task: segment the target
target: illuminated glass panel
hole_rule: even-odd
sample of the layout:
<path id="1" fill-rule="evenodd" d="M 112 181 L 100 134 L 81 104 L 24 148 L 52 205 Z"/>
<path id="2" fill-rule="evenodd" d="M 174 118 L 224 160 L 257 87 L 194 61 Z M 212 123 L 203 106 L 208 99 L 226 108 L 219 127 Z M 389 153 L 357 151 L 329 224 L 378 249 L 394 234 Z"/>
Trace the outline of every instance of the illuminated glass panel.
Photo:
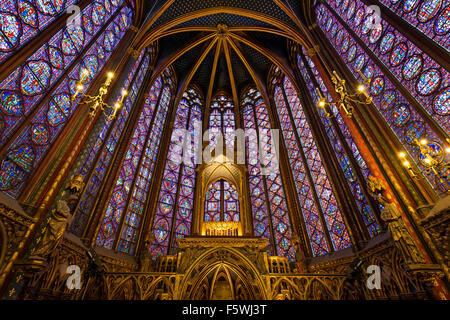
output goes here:
<path id="1" fill-rule="evenodd" d="M 315 256 L 327 254 L 330 250 L 327 244 L 323 226 L 315 202 L 312 192 L 312 188 L 307 177 L 306 169 L 301 157 L 298 142 L 295 136 L 294 127 L 289 115 L 282 88 L 278 85 L 274 91 L 274 98 L 286 147 L 290 165 L 294 178 L 294 180 L 300 202 L 304 220 L 309 238 L 312 251 Z"/>
<path id="2" fill-rule="evenodd" d="M 226 181 L 223 182 L 224 205 L 224 218 L 223 220 L 227 222 L 232 221 L 240 221 L 239 197 L 235 185 Z"/>
<path id="3" fill-rule="evenodd" d="M 311 175 L 314 182 L 315 189 L 321 206 L 331 239 L 336 250 L 341 250 L 351 245 L 350 240 L 333 192 L 317 147 L 308 122 L 299 98 L 295 89 L 287 77 L 284 78 L 284 87 L 295 125 L 300 139 L 300 143 L 304 152 Z"/>
<path id="4" fill-rule="evenodd" d="M 0 189 L 16 198 L 24 186 L 26 178 L 34 171 L 77 108 L 80 100 L 80 95 L 75 101 L 71 101 L 71 97 L 76 91 L 76 83 L 80 78 L 81 70 L 86 69 L 91 74 L 84 80 L 84 92 L 88 90 L 93 81 L 102 69 L 130 25 L 132 16 L 132 10 L 125 6 L 121 11 L 98 37 L 95 42 L 83 56 L 80 62 L 76 64 L 68 75 L 54 91 L 49 99 L 32 117 L 30 122 L 12 143 L 2 161 L 0 172 Z M 25 67 L 27 71 L 23 73 L 21 80 L 16 82 L 21 88 L 22 92 L 31 90 L 30 94 L 42 95 L 43 90 L 48 88 L 54 75 L 50 74 L 50 65 L 43 60 L 35 62 L 27 62 Z M 5 82 L 14 78 L 18 79 L 15 71 Z M 25 103 L 31 102 L 36 105 L 35 95 L 31 100 Z M 22 115 L 13 121 L 25 118 Z M 6 88 L 0 84 L 0 90 Z"/>
<path id="5" fill-rule="evenodd" d="M 239 195 L 234 184 L 224 179 L 221 179 L 209 185 L 206 193 L 204 222 L 217 221 L 223 221 L 227 222 L 234 221 L 240 221 Z"/>
<path id="6" fill-rule="evenodd" d="M 79 65 L 72 65 L 80 53 L 91 45 L 95 46 L 101 43 L 100 47 L 93 51 L 94 58 L 86 59 L 86 66 L 92 73 L 87 80 L 88 84 L 96 74 L 99 61 L 105 61 L 106 55 L 109 55 L 130 25 L 132 13 L 129 8 L 123 9 L 120 15 L 114 21 L 110 23 L 106 31 L 96 37 L 98 32 L 116 12 L 117 8 L 108 14 L 104 14 L 102 19 L 98 20 L 98 24 L 93 24 L 92 18 L 95 13 L 97 1 L 83 9 L 81 25 L 68 25 L 58 32 L 19 67 L 0 83 L 0 95 L 2 99 L 0 107 L 0 145 L 4 144 L 10 137 L 21 123 L 35 110 L 36 106 L 42 103 L 42 99 L 48 91 L 60 78 L 64 72 L 74 67 L 75 71 L 70 72 L 69 76 L 73 75 Z M 68 103 L 66 95 L 55 96 L 49 110 L 49 125 L 57 126 L 64 122 L 68 112 Z"/>
<path id="7" fill-rule="evenodd" d="M 450 73 L 425 53 L 414 43 L 414 39 L 409 40 L 401 33 L 381 18 L 379 25 L 374 24 L 372 11 L 360 0 L 355 0 L 356 6 L 362 13 L 362 22 L 357 24 L 353 18 L 348 18 L 343 7 L 338 0 L 329 0 L 328 3 L 365 44 L 402 84 L 420 104 L 423 108 L 445 131 L 450 135 L 450 104 L 442 105 L 434 103 L 443 93 L 448 91 L 450 83 Z M 416 10 L 435 16 L 438 12 L 442 1 L 424 0 L 426 1 L 414 1 Z M 373 95 L 380 95 L 384 88 L 384 78 L 379 78 L 377 83 L 374 76 L 372 83 Z M 331 17 L 327 8 L 317 10 L 326 10 L 329 22 L 330 20 L 334 25 L 335 17 Z M 340 53 L 346 54 L 341 45 L 337 47 Z M 373 39 L 374 33 L 378 34 L 377 38 Z M 350 35 L 344 38 L 351 40 Z M 432 15 L 431 11 L 436 11 Z"/>
<path id="8" fill-rule="evenodd" d="M 170 248 L 176 248 L 176 239 L 184 236 L 190 234 L 193 206 L 193 201 L 196 174 L 195 173 L 196 165 L 195 160 L 195 148 L 197 141 L 193 129 L 201 123 L 202 106 L 198 92 L 193 89 L 188 89 L 183 95 L 177 110 L 172 131 L 172 135 L 163 176 L 163 180 L 160 189 L 152 231 L 154 235 L 154 242 L 151 248 L 150 252 L 152 256 L 158 256 L 168 254 Z M 187 155 L 183 153 L 184 132 L 188 129 L 191 134 L 191 148 Z"/>
<path id="9" fill-rule="evenodd" d="M 357 204 L 369 233 L 372 237 L 380 233 L 380 229 L 375 220 L 374 214 L 362 189 L 363 188 L 358 180 L 355 169 L 352 165 L 345 151 L 333 125 L 330 118 L 326 116 L 324 110 L 319 108 L 319 114 L 323 125 L 327 133 L 336 156 L 346 177 L 346 180 Z M 307 85 L 310 94 L 316 104 L 321 101 L 306 66 L 299 54 L 298 56 L 298 65 L 301 73 Z M 333 101 L 323 81 L 314 64 L 303 49 L 307 63 L 312 73 L 319 85 L 319 89 L 324 97 L 329 101 Z M 348 147 L 352 151 L 353 140 L 346 127 L 345 122 L 341 125 L 346 129 L 341 133 L 346 137 L 346 141 L 349 142 Z M 365 162 L 361 158 L 359 163 L 361 171 L 367 179 L 369 171 Z M 355 144 L 353 157 L 360 157 L 359 151 Z M 330 107 L 334 113 L 338 113 L 334 104 Z M 363 183 L 367 183 L 365 180 Z"/>
<path id="10" fill-rule="evenodd" d="M 345 63 L 358 81 L 364 81 L 358 71 L 365 73 L 370 69 L 371 76 L 374 80 L 369 92 L 374 95 L 373 103 L 402 143 L 413 159 L 418 159 L 420 153 L 418 147 L 414 144 L 414 140 L 424 138 L 430 141 L 441 141 L 427 123 L 414 108 L 409 108 L 409 116 L 405 117 L 402 121 L 398 121 L 398 107 L 404 105 L 410 105 L 408 101 L 396 87 L 389 80 L 371 59 L 352 36 L 347 32 L 333 14 L 324 5 L 318 5 L 316 9 L 319 27 L 322 29 Z M 356 48 L 356 53 L 357 57 L 352 63 L 348 59 L 348 55 L 343 53 L 339 49 L 340 45 L 338 36 L 332 37 L 327 28 L 327 24 L 336 25 L 338 34 L 348 37 Z M 435 102 L 437 109 L 447 110 L 448 106 L 448 88 L 437 94 Z M 425 175 L 430 183 L 438 193 L 443 194 L 438 183 L 436 182 L 434 174 L 431 172 Z M 428 70 L 416 81 L 428 81 L 432 84 L 436 75 L 433 75 L 433 70 Z M 422 90 L 430 90 L 425 86 L 419 85 Z M 421 163 L 417 161 L 416 163 L 420 168 L 424 168 Z M 443 125 L 445 128 L 450 122 L 447 120 Z"/>
<path id="11" fill-rule="evenodd" d="M 162 94 L 159 107 L 153 123 L 153 126 L 149 134 L 147 143 L 136 179 L 126 214 L 120 240 L 118 250 L 125 253 L 134 254 L 136 242 L 145 208 L 145 204 L 148 197 L 150 182 L 152 178 L 162 135 L 167 114 L 169 104 L 171 97 L 171 90 L 167 87 L 165 87 Z"/>
<path id="12" fill-rule="evenodd" d="M 428 37 L 444 48 L 448 51 L 450 50 L 450 41 L 449 36 L 450 32 L 450 6 L 448 1 L 442 0 L 406 0 L 404 1 L 378 0 L 382 3 L 398 16 L 411 25 L 415 27 Z"/>
<path id="13" fill-rule="evenodd" d="M 125 101 L 124 105 L 119 113 L 115 122 L 109 120 L 105 117 L 103 122 L 101 122 L 99 128 L 91 134 L 93 142 L 87 144 L 82 156 L 84 160 L 80 161 L 81 165 L 73 175 L 81 174 L 85 181 L 91 171 L 90 177 L 87 183 L 86 190 L 80 202 L 71 225 L 71 232 L 80 237 L 87 223 L 88 215 L 92 209 L 96 197 L 104 178 L 111 159 L 117 145 L 118 140 L 122 133 L 131 110 L 136 98 L 149 65 L 149 58 L 147 55 L 143 60 L 143 52 L 129 73 L 124 85 L 122 89 L 128 89 L 128 95 Z M 100 148 L 103 148 L 93 170 L 94 160 Z M 140 67 L 132 86 L 129 88 L 139 66 Z M 162 83 L 158 79 L 159 89 Z M 109 131 L 112 126 L 112 130 Z"/>
<path id="14" fill-rule="evenodd" d="M 184 158 L 183 169 L 182 168 L 179 184 L 178 196 L 174 234 L 172 245 L 172 248 L 176 248 L 177 244 L 176 239 L 181 238 L 190 234 L 194 201 L 194 196 L 196 176 L 196 151 L 200 142 L 197 135 L 195 134 L 197 129 L 196 126 L 201 129 L 202 114 L 201 103 L 199 94 L 194 90 L 190 88 L 185 96 L 191 106 L 189 126 L 188 130 L 190 132 L 192 144 L 189 150 L 190 154 Z"/>
<path id="15" fill-rule="evenodd" d="M 130 253 L 134 253 L 134 245 L 137 239 L 138 231 L 143 213 L 148 186 L 152 176 L 154 164 L 152 158 L 156 156 L 155 152 L 159 146 L 160 136 L 162 131 L 158 130 L 163 124 L 153 122 L 154 116 L 158 120 L 164 120 L 167 113 L 168 105 L 170 101 L 171 91 L 167 85 L 162 89 L 162 93 L 157 95 L 149 95 L 141 112 L 129 146 L 121 167 L 116 183 L 97 237 L 97 245 L 112 249 L 117 236 L 120 232 L 119 228 L 122 228 L 121 238 L 119 244 L 119 251 Z M 155 84 L 156 90 L 159 90 L 160 84 Z M 124 224 L 121 223 L 125 211 L 125 215 Z M 155 92 L 155 88 L 153 88 L 149 91 Z M 153 146 L 152 143 L 158 143 Z"/>
<path id="16" fill-rule="evenodd" d="M 205 215 L 204 222 L 220 221 L 221 219 L 222 205 L 221 201 L 222 197 L 222 181 L 217 181 L 214 183 L 210 184 L 206 193 L 205 208 Z"/>
<path id="17" fill-rule="evenodd" d="M 264 143 L 271 147 L 273 143 L 272 139 L 270 122 L 266 106 L 259 92 L 254 89 L 250 89 L 244 98 L 243 103 L 244 108 L 243 115 L 244 125 L 246 132 L 249 132 L 246 148 L 247 148 L 247 164 L 249 175 L 249 185 L 252 211 L 254 235 L 264 237 L 272 240 L 275 245 L 274 254 L 287 257 L 292 260 L 295 256 L 295 250 L 291 242 L 292 232 L 288 213 L 286 200 L 280 174 L 275 172 L 269 174 L 263 175 L 264 171 L 261 165 L 259 154 L 259 140 L 264 139 Z M 278 163 L 278 159 L 274 159 L 272 154 L 267 154 L 271 161 Z M 255 130 L 253 135 L 250 130 Z M 267 161 L 266 165 L 271 164 Z"/>
<path id="18" fill-rule="evenodd" d="M 211 105 L 209 128 L 210 134 L 210 146 L 212 150 L 217 144 L 217 136 L 214 134 L 220 133 L 224 137 L 225 145 L 228 149 L 234 150 L 235 130 L 235 123 L 234 106 L 229 96 L 221 95 L 214 99 Z"/>
<path id="19" fill-rule="evenodd" d="M 64 14 L 71 6 L 79 1 L 73 0 L 65 1 L 59 0 L 43 1 L 3 0 L 0 6 L 1 10 L 0 15 L 0 64 L 25 44 L 43 31 L 58 17 Z M 98 11 L 105 11 L 103 3 L 107 1 L 96 1 L 99 7 Z"/>

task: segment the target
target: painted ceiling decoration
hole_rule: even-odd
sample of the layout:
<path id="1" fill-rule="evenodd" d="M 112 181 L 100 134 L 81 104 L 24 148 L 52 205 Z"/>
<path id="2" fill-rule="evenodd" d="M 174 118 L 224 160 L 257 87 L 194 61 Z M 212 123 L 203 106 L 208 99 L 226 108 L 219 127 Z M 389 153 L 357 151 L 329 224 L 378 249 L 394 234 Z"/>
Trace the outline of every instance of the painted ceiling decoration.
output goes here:
<path id="1" fill-rule="evenodd" d="M 255 84 L 262 90 L 262 86 L 265 82 L 272 64 L 279 66 L 286 74 L 290 74 L 287 59 L 287 39 L 309 47 L 306 33 L 298 32 L 306 28 L 302 22 L 299 5 L 294 1 L 186 1 L 157 1 L 142 28 L 132 47 L 139 51 L 154 41 L 159 41 L 161 52 L 161 58 L 155 70 L 154 78 L 168 66 L 173 65 L 178 74 L 187 75 L 179 81 L 182 85 L 180 92 L 192 82 L 200 86 L 207 95 L 207 101 L 211 100 L 211 96 L 217 89 L 226 89 L 233 93 L 233 99 L 237 102 L 239 93 L 246 85 Z"/>

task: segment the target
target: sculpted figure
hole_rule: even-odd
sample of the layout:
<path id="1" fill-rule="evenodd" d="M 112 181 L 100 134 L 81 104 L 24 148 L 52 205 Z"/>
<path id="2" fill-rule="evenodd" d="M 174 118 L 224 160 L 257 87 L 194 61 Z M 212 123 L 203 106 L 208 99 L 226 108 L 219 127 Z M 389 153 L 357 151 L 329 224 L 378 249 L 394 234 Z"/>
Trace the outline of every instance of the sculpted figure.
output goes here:
<path id="1" fill-rule="evenodd" d="M 33 257 L 37 257 L 41 259 L 45 259 L 52 254 L 62 241 L 64 233 L 72 221 L 72 211 L 78 200 L 82 189 L 84 186 L 82 176 L 76 176 L 70 180 L 69 184 L 66 190 L 67 194 L 64 198 L 56 202 L 56 209 L 51 216 L 47 226 L 47 228 L 39 245 L 32 254 Z"/>
<path id="2" fill-rule="evenodd" d="M 381 218 L 388 224 L 388 228 L 392 238 L 396 246 L 399 250 L 407 264 L 418 263 L 425 263 L 424 259 L 419 252 L 409 232 L 406 227 L 402 218 L 396 207 L 394 203 L 390 203 L 382 196 L 380 195 L 375 199 L 384 206 L 384 208 L 381 214 Z"/>
<path id="3" fill-rule="evenodd" d="M 151 233 L 150 237 L 145 240 L 144 245 L 143 251 L 139 257 L 140 261 L 140 272 L 151 272 L 153 268 L 153 262 L 152 257 L 150 253 L 151 246 L 153 242 L 153 236 Z"/>
<path id="4" fill-rule="evenodd" d="M 384 208 L 381 214 L 381 219 L 386 222 L 390 233 L 395 245 L 401 254 L 407 264 L 420 263 L 425 263 L 424 259 L 417 248 L 402 218 L 400 213 L 394 203 L 389 202 L 382 194 L 386 189 L 381 180 L 377 179 L 376 177 L 370 176 L 368 180 L 368 187 L 373 196 Z"/>
<path id="5" fill-rule="evenodd" d="M 305 255 L 301 247 L 300 240 L 298 237 L 293 237 L 292 240 L 295 250 L 295 263 L 297 270 L 297 272 L 301 273 L 306 271 L 307 270 L 306 259 Z"/>

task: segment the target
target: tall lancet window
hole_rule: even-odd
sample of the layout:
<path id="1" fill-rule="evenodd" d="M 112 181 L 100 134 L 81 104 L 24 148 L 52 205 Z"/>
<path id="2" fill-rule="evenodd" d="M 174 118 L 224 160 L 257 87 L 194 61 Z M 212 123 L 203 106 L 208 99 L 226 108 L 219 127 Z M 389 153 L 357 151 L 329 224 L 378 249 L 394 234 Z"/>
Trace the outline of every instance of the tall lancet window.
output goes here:
<path id="1" fill-rule="evenodd" d="M 153 176 L 163 130 L 166 120 L 173 89 L 173 80 L 168 73 L 161 77 L 154 83 L 146 100 L 122 163 L 121 168 L 111 195 L 97 238 L 97 245 L 111 249 L 116 248 L 121 252 L 134 254 L 137 240 L 141 230 L 151 181 Z"/>
<path id="2" fill-rule="evenodd" d="M 296 91 L 292 84 L 286 76 L 274 79 L 274 98 L 288 154 L 289 160 L 294 177 L 296 188 L 313 255 L 322 255 L 334 251 L 338 251 L 350 246 L 351 242 L 333 191 L 311 129 Z"/>
<path id="3" fill-rule="evenodd" d="M 221 134 L 224 139 L 225 144 L 224 149 L 225 147 L 229 149 L 234 150 L 235 131 L 235 122 L 234 105 L 230 97 L 226 95 L 220 95 L 214 99 L 210 107 L 210 120 L 209 124 L 210 138 L 210 145 L 211 149 L 217 146 L 217 135 Z"/>
<path id="4" fill-rule="evenodd" d="M 58 17 L 64 14 L 69 7 L 79 2 L 75 0 L 63 1 L 53 0 L 55 1 L 42 1 L 4 0 L 1 5 L 0 21 L 2 21 L 0 31 L 0 61 L 1 63 L 21 48 L 21 47 L 34 38 L 54 21 Z M 95 1 L 99 9 L 96 9 L 104 14 L 105 9 L 104 5 L 108 5 L 109 10 L 111 10 L 110 5 L 108 1 Z"/>
<path id="5" fill-rule="evenodd" d="M 430 57 L 415 43 L 415 39 L 409 39 L 380 17 L 374 19 L 373 14 L 361 0 L 354 0 L 357 10 L 353 14 L 341 6 L 339 0 L 330 0 L 328 6 L 318 7 L 317 11 L 321 10 L 323 14 L 321 21 L 327 16 L 327 23 L 331 23 L 337 30 L 340 52 L 346 54 L 357 37 L 365 44 L 359 48 L 376 55 L 381 66 L 385 66 L 416 100 L 422 109 L 428 113 L 446 132 L 450 134 L 450 107 L 441 96 L 443 91 L 445 98 L 449 93 L 450 75 L 449 71 L 442 67 Z M 385 75 L 381 76 L 379 70 L 373 65 L 372 61 L 367 60 L 367 65 L 361 63 L 362 70 L 368 78 L 373 78 L 371 93 L 379 96 L 384 90 Z M 438 1 L 428 1 L 430 3 L 435 2 L 435 9 L 439 9 Z M 350 52 L 360 53 L 352 47 Z M 421 1 L 408 1 L 413 6 L 412 2 L 417 3 Z M 428 11 L 427 16 L 433 14 Z"/>
<path id="6" fill-rule="evenodd" d="M 221 179 L 210 184 L 206 194 L 205 209 L 204 222 L 213 222 L 222 221 L 229 222 L 233 221 L 236 222 L 240 221 L 239 196 L 235 185 L 227 180 Z"/>
<path id="7" fill-rule="evenodd" d="M 116 149 L 119 139 L 124 131 L 125 125 L 135 102 L 138 94 L 141 89 L 144 78 L 149 66 L 150 58 L 144 51 L 139 58 L 134 64 L 128 75 L 122 88 L 129 92 L 123 107 L 119 113 L 116 120 L 111 120 L 105 116 L 100 120 L 97 126 L 91 134 L 90 138 L 76 163 L 81 164 L 75 167 L 72 175 L 81 174 L 86 182 L 86 188 L 79 204 L 71 226 L 71 232 L 82 238 L 88 222 L 89 215 L 92 211 L 97 196 L 105 177 L 113 155 Z M 151 92 L 153 98 L 159 94 L 160 86 Z M 156 82 L 160 85 L 161 79 Z"/>
<path id="8" fill-rule="evenodd" d="M 72 102 L 71 98 L 76 91 L 76 84 L 80 80 L 82 71 L 87 70 L 89 74 L 84 80 L 84 93 L 88 90 L 117 47 L 120 41 L 131 25 L 133 10 L 121 1 L 94 1 L 81 12 L 80 24 L 69 24 L 59 31 L 21 65 L 0 83 L 0 149 L 4 155 L 1 159 L 0 178 L 0 190 L 18 198 L 27 181 L 37 168 L 78 107 L 80 100 L 80 96 Z M 50 10 L 53 2 L 47 2 L 43 6 Z"/>
<path id="9" fill-rule="evenodd" d="M 447 138 L 450 133 L 450 106 L 449 102 L 450 86 L 450 73 L 423 50 L 427 50 L 414 37 L 408 38 L 382 18 L 374 18 L 373 10 L 369 10 L 366 4 L 359 0 L 343 1 L 331 0 L 316 6 L 317 21 L 320 28 L 329 40 L 332 46 L 356 79 L 362 83 L 366 78 L 371 80 L 369 91 L 373 98 L 373 103 L 416 164 L 421 169 L 426 169 L 425 157 L 420 153 L 419 141 L 428 141 L 431 149 L 436 153 L 442 153 L 448 144 Z M 430 21 L 436 18 L 435 31 L 442 35 L 448 32 L 448 10 L 440 10 L 442 1 L 404 1 L 396 12 L 423 31 L 423 28 L 430 30 L 430 26 L 420 25 L 416 20 Z M 425 175 L 430 184 L 439 194 L 444 195 L 448 189 L 448 168 L 443 167 L 439 175 L 430 169 Z M 440 42 L 439 38 L 428 33 L 424 36 L 432 37 L 434 41 Z M 447 162 L 450 158 L 450 154 L 447 154 Z"/>
<path id="10" fill-rule="evenodd" d="M 247 164 L 249 175 L 249 183 L 254 233 L 255 236 L 262 236 L 269 239 L 273 254 L 287 257 L 293 259 L 296 251 L 291 242 L 292 233 L 287 204 L 279 169 L 279 159 L 273 158 L 277 156 L 270 153 L 265 156 L 270 158 L 265 158 L 265 163 L 261 164 L 261 148 L 265 146 L 270 150 L 274 144 L 268 112 L 264 101 L 260 93 L 254 89 L 249 89 L 244 96 L 241 104 L 243 108 L 243 118 L 245 131 L 249 133 L 246 146 L 247 152 Z M 274 165 L 273 171 L 267 173 L 265 170 L 267 165 Z"/>
<path id="11" fill-rule="evenodd" d="M 371 237 L 380 233 L 380 228 L 375 218 L 374 210 L 378 210 L 369 202 L 367 193 L 364 190 L 370 172 L 367 165 L 363 159 L 341 115 L 337 109 L 335 104 L 331 104 L 331 109 L 337 121 L 327 116 L 326 111 L 320 108 L 319 115 L 323 125 L 327 133 L 336 156 L 346 177 L 346 180 L 353 195 L 364 223 Z M 320 90 L 322 96 L 326 97 L 328 101 L 333 101 L 325 85 L 314 64 L 308 56 L 303 47 L 303 58 L 299 53 L 298 58 L 298 65 L 302 76 L 307 86 L 310 96 L 317 105 L 321 99 L 316 90 Z M 347 144 L 348 150 L 351 150 L 352 154 L 348 154 L 343 144 Z M 340 140 L 338 129 L 344 138 Z M 357 175 L 359 171 L 362 175 Z"/>
<path id="12" fill-rule="evenodd" d="M 156 256 L 169 254 L 176 246 L 176 239 L 190 234 L 194 201 L 194 192 L 196 177 L 196 168 L 195 153 L 192 148 L 200 143 L 196 134 L 196 128 L 201 127 L 202 115 L 202 106 L 201 97 L 196 89 L 190 88 L 184 94 L 177 108 L 174 122 L 172 135 L 163 176 L 163 180 L 160 189 L 152 231 L 154 235 L 154 242 L 151 248 L 151 255 Z M 186 145 L 187 135 L 182 132 L 189 132 L 191 148 L 182 148 Z"/>
<path id="13" fill-rule="evenodd" d="M 378 0 L 386 6 L 399 17 L 409 24 L 421 31 L 425 35 L 447 50 L 449 52 L 450 48 L 450 5 L 448 1 L 436 0 L 397 1 L 387 0 Z M 355 2 L 352 7 L 357 5 Z"/>

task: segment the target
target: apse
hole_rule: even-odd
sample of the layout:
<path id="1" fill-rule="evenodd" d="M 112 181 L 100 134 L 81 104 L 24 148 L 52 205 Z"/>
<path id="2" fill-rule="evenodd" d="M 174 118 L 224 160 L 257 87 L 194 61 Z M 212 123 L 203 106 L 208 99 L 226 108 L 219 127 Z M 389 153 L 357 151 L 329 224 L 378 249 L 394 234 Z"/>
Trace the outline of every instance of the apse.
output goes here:
<path id="1" fill-rule="evenodd" d="M 346 300 L 449 299 L 448 243 L 450 199 L 449 3 L 441 0 L 304 0 L 174 0 L 154 1 L 132 0 L 58 1 L 4 0 L 0 5 L 0 294 L 2 299 L 137 300 Z M 376 291 L 366 286 L 372 271 L 383 280 Z M 81 278 L 69 284 L 69 270 L 80 270 Z"/>

